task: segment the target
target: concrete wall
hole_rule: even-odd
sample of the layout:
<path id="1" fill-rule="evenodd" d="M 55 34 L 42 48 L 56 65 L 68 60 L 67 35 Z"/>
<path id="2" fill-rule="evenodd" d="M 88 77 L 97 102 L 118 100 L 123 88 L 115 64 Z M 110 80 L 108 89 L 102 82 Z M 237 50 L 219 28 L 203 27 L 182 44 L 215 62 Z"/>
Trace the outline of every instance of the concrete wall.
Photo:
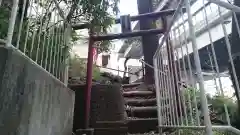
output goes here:
<path id="1" fill-rule="evenodd" d="M 74 92 L 70 90 L 62 83 L 56 79 L 40 67 L 35 64 L 28 58 L 15 49 L 9 48 L 0 47 L 0 81 L 1 79 L 0 88 L 0 134 L 3 135 L 71 135 L 73 119 L 73 113 L 75 96 Z"/>
<path id="2" fill-rule="evenodd" d="M 125 111 L 123 95 L 122 97 L 122 91 L 120 85 L 117 84 L 113 85 L 98 85 L 98 84 L 92 86 L 91 99 L 90 121 L 90 127 L 95 128 L 95 134 L 98 134 L 97 128 L 109 128 L 107 124 L 99 124 L 98 122 L 108 121 L 112 122 L 117 121 L 124 121 L 127 119 L 127 115 Z M 74 120 L 73 129 L 74 133 L 77 129 L 81 129 L 84 127 L 85 115 L 85 103 L 86 101 L 84 91 L 86 86 L 82 85 L 70 85 L 72 86 L 68 86 L 73 90 L 75 90 L 76 95 L 75 100 Z M 115 134 L 112 135 L 116 135 L 116 132 Z"/>

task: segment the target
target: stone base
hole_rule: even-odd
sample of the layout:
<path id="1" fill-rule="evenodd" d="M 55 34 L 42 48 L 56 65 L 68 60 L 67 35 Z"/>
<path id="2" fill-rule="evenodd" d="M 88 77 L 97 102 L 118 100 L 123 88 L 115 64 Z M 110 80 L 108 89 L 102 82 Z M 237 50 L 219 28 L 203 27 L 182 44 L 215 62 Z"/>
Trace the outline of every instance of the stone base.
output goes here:
<path id="1" fill-rule="evenodd" d="M 76 135 L 94 135 L 94 129 L 90 128 L 88 129 L 79 129 L 76 131 Z"/>

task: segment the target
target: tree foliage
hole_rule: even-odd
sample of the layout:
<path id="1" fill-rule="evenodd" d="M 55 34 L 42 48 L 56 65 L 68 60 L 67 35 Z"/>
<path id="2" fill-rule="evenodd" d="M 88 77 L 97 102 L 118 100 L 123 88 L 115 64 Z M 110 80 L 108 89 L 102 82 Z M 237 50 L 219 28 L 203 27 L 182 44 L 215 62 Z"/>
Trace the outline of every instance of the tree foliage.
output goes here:
<path id="1" fill-rule="evenodd" d="M 114 22 L 114 16 L 119 12 L 118 7 L 119 0 L 78 0 L 79 4 L 79 9 L 76 9 L 76 12 L 74 13 L 72 23 L 82 23 L 80 22 L 86 23 L 84 22 L 90 23 L 90 27 L 93 29 L 94 33 L 99 35 L 106 34 L 108 29 L 111 27 Z M 111 45 L 111 41 L 99 41 L 101 42 L 97 42 L 97 44 L 100 48 L 99 47 L 98 53 L 102 52 L 106 52 L 109 51 L 109 46 Z M 74 17 L 77 16 L 76 18 Z"/>
<path id="2" fill-rule="evenodd" d="M 87 64 L 87 59 L 85 59 L 81 58 L 76 55 L 75 55 L 71 57 L 70 56 L 70 60 L 69 63 L 70 61 L 69 65 L 70 63 L 69 76 L 72 77 L 80 77 L 80 79 L 85 79 L 87 70 L 86 62 Z M 95 65 L 93 65 L 93 79 L 95 80 L 99 80 L 101 78 L 100 73 L 100 69 Z"/>
<path id="3" fill-rule="evenodd" d="M 49 0 L 33 1 L 27 0 L 25 9 L 24 11 L 24 7 L 23 0 L 19 0 L 19 9 L 17 17 L 15 29 L 14 33 L 17 35 L 18 33 L 19 23 L 23 14 L 23 26 L 30 23 L 29 29 L 24 28 L 22 33 L 26 33 L 26 31 L 33 31 L 40 30 L 40 27 L 44 26 L 46 27 L 50 27 L 51 18 L 55 15 L 50 13 L 57 11 L 60 16 L 64 19 L 65 23 L 71 24 L 80 23 L 89 23 L 94 30 L 98 34 L 103 34 L 107 32 L 108 28 L 110 28 L 113 23 L 113 18 L 118 12 L 118 4 L 119 0 L 53 0 L 51 1 Z M 0 8 L 1 13 L 0 14 L 0 28 L 1 32 L 0 37 L 1 39 L 5 39 L 6 37 L 9 21 L 11 9 L 13 5 L 11 0 L 3 0 L 2 5 Z M 107 50 L 110 43 L 105 41 L 100 43 L 101 51 Z M 80 40 L 81 38 L 77 35 L 75 31 L 72 31 L 71 37 L 72 41 Z M 41 8 L 41 11 L 34 16 L 25 14 L 27 11 L 32 12 L 38 12 Z M 33 35 L 30 33 L 29 35 L 31 39 Z M 61 27 L 66 27 L 65 25 Z M 62 5 L 61 7 L 58 5 Z M 16 40 L 16 36 L 14 39 Z"/>
<path id="4" fill-rule="evenodd" d="M 227 124 L 227 120 L 226 115 L 225 106 L 227 107 L 227 111 L 228 111 L 231 123 L 233 126 L 239 129 L 240 127 L 240 117 L 238 114 L 238 107 L 236 101 L 226 96 L 223 96 L 215 95 L 211 97 L 210 95 L 207 95 L 208 105 L 209 103 L 210 118 L 213 124 L 216 125 L 225 125 Z M 196 98 L 198 109 L 198 111 L 201 112 L 200 93 L 201 92 L 197 89 L 190 87 L 189 87 L 185 89 L 185 99 L 189 99 L 187 98 L 190 97 L 191 105 L 192 103 L 192 108 L 194 108 L 194 95 Z M 201 116 L 201 120 L 203 123 L 203 116 Z M 196 118 L 196 113 L 194 111 L 195 116 L 193 117 Z M 188 110 L 191 108 L 187 107 Z M 190 114 L 188 114 L 189 117 Z M 187 112 L 189 113 L 189 111 Z"/>
<path id="5" fill-rule="evenodd" d="M 19 0 L 19 6 L 17 14 L 14 30 L 12 42 L 13 46 L 18 46 L 20 50 L 28 56 L 39 64 L 44 67 L 50 72 L 56 74 L 61 71 L 62 71 L 65 65 L 65 59 L 69 56 L 70 50 L 77 40 L 84 40 L 76 32 L 72 30 L 70 34 L 70 42 L 68 42 L 66 38 L 67 36 L 66 34 L 67 26 L 76 23 L 90 23 L 94 30 L 97 34 L 106 33 L 108 28 L 110 27 L 113 22 L 113 17 L 118 11 L 117 5 L 119 0 L 41 0 L 37 1 L 33 0 L 26 0 L 26 6 L 24 6 L 24 0 Z M 6 39 L 11 11 L 13 4 L 13 0 L 3 0 L 0 9 L 0 39 Z M 101 42 L 99 52 L 108 50 L 110 42 Z"/>

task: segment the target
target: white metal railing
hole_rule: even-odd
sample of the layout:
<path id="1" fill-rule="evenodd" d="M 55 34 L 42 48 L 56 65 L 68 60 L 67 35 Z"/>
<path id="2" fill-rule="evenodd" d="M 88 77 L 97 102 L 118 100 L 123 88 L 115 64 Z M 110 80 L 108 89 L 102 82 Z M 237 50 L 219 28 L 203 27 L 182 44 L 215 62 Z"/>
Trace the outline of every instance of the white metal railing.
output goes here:
<path id="1" fill-rule="evenodd" d="M 206 6 L 203 7 L 204 23 L 198 26 L 206 27 L 209 38 L 205 39 L 211 43 L 209 48 L 211 53 L 208 57 L 214 74 L 212 78 L 215 82 L 217 93 L 214 98 L 207 97 L 206 88 L 204 81 L 202 69 L 202 65 L 197 46 L 196 37 L 197 25 L 193 26 L 193 17 L 191 14 L 191 10 L 189 0 L 180 0 L 179 6 L 172 19 L 174 25 L 174 22 L 176 27 L 180 22 L 176 22 L 176 18 L 180 18 L 184 21 L 182 9 L 181 7 L 185 6 L 187 10 L 187 27 L 183 24 L 183 32 L 180 34 L 180 30 L 176 30 L 172 31 L 171 26 L 168 27 L 156 52 L 153 59 L 154 63 L 154 70 L 156 91 L 158 110 L 159 126 L 160 132 L 167 131 L 163 129 L 170 129 L 169 134 L 185 135 L 189 134 L 200 135 L 224 135 L 228 134 L 233 135 L 240 135 L 240 130 L 232 127 L 231 119 L 228 105 L 225 101 L 220 105 L 223 110 L 220 115 L 215 112 L 214 103 L 212 102 L 219 98 L 224 98 L 229 99 L 223 92 L 223 83 L 220 78 L 219 61 L 216 54 L 221 52 L 216 52 L 212 38 L 214 35 L 210 32 L 211 28 L 209 26 L 211 20 L 214 20 L 214 16 L 219 18 L 221 27 L 222 28 L 219 32 L 223 33 L 225 41 L 222 45 L 226 46 L 227 52 L 226 57 L 228 57 L 230 65 L 229 70 L 235 83 L 236 95 L 239 95 L 239 84 L 234 63 L 229 36 L 228 35 L 224 17 L 222 16 L 227 12 L 233 12 L 233 21 L 237 22 L 235 27 L 240 38 L 240 31 L 235 10 L 229 10 L 229 9 L 236 9 L 236 6 L 232 8 L 228 4 L 228 9 L 224 9 L 216 4 L 217 9 L 212 11 L 213 13 L 209 15 L 207 13 Z M 191 60 L 188 46 L 189 42 L 192 45 L 194 60 Z M 178 35 L 182 35 L 184 40 L 180 40 Z M 178 44 L 180 44 L 179 49 L 173 47 Z M 238 106 L 235 101 L 231 101 L 234 105 Z M 187 53 L 183 53 L 183 49 L 185 49 Z M 201 0 L 203 3 L 207 0 Z M 217 118 L 213 116 L 217 114 Z M 179 27 L 175 29 L 180 29 Z M 189 41 L 187 39 L 189 36 Z M 175 40 L 178 42 L 173 42 Z"/>
<path id="2" fill-rule="evenodd" d="M 55 0 L 16 0 L 0 0 L 0 37 L 1 45 L 5 45 L 5 47 L 13 47 L 22 52 L 25 56 L 29 58 L 35 63 L 40 66 L 60 80 L 67 82 L 67 72 L 66 59 L 68 55 L 69 47 L 69 38 L 71 29 L 69 26 L 68 22 L 65 18 L 64 12 L 60 10 L 59 5 L 60 4 L 64 5 L 64 3 L 60 3 Z"/>
<path id="3" fill-rule="evenodd" d="M 182 24 L 175 27 L 173 28 L 176 30 L 177 30 L 181 31 L 176 33 L 176 38 L 172 39 L 172 42 L 176 42 L 174 43 L 175 47 L 179 47 L 181 45 L 176 43 L 184 42 L 184 38 L 185 34 L 187 37 L 186 39 L 188 40 L 189 39 L 188 22 L 183 23 L 181 22 L 185 22 L 183 20 L 179 20 L 179 22 L 177 23 Z M 199 13 L 194 16 L 193 16 L 195 31 L 200 31 L 206 27 L 207 25 L 206 20 L 203 18 L 202 20 L 196 19 L 196 16 L 200 14 L 203 16 L 204 13 L 203 12 L 204 9 L 202 9 Z M 219 10 L 215 8 L 214 10 L 210 11 L 207 12 L 208 23 L 211 23 L 219 19 L 220 17 L 218 11 Z M 220 12 L 221 12 L 223 16 L 229 14 L 227 13 L 232 12 L 224 8 L 221 8 L 220 6 Z M 186 35 L 185 33 L 184 35 L 183 25 L 186 25 L 184 26 L 186 29 Z M 207 6 L 209 7 L 213 5 L 211 4 L 209 5 Z"/>

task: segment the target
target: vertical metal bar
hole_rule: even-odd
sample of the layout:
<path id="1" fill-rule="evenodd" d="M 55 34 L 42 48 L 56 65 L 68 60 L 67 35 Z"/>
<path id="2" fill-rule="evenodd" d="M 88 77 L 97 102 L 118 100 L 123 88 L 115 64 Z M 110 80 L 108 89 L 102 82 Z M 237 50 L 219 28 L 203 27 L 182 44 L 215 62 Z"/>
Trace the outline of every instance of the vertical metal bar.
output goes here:
<path id="1" fill-rule="evenodd" d="M 55 25 L 56 21 L 56 12 L 53 12 L 53 29 L 52 27 L 53 31 L 53 32 L 51 36 L 52 42 L 50 49 L 50 57 L 49 61 L 50 59 L 49 66 L 49 72 L 53 74 L 54 74 L 54 70 L 55 66 L 54 68 L 55 64 L 54 66 L 55 62 L 55 58 L 54 53 L 55 53 L 54 48 L 56 45 L 55 39 L 56 31 Z"/>
<path id="2" fill-rule="evenodd" d="M 170 101 L 165 99 L 167 99 L 166 90 L 167 92 L 167 73 L 166 71 L 166 75 L 164 75 L 162 79 L 163 79 L 163 85 L 164 83 L 163 87 L 163 91 L 162 89 L 163 93 L 163 98 L 164 96 L 163 100 L 163 104 L 162 109 L 164 120 L 166 120 L 166 122 L 164 121 L 166 125 L 168 125 L 168 121 L 167 112 L 166 114 L 168 102 L 170 102 Z M 163 60 L 162 65 L 164 71 L 165 71 L 164 58 L 163 54 L 162 54 L 161 50 L 159 50 L 160 52 L 160 58 L 164 59 Z M 170 98 L 172 97 L 167 97 Z"/>
<path id="3" fill-rule="evenodd" d="M 155 78 L 156 93 L 157 102 L 157 106 L 158 110 L 157 108 L 158 112 L 158 124 L 161 125 L 162 125 L 161 112 L 161 100 L 160 102 L 161 97 L 160 94 L 161 96 L 160 91 L 160 85 L 159 87 L 160 83 L 159 84 L 160 80 L 159 82 L 159 76 L 157 75 L 159 75 L 157 58 L 152 59 L 154 60 L 154 64 L 153 62 L 154 66 L 154 70 L 155 74 L 154 72 Z"/>
<path id="4" fill-rule="evenodd" d="M 45 49 L 45 45 L 46 47 L 45 43 L 49 44 L 48 43 L 47 41 L 46 43 L 46 37 L 47 39 L 46 34 L 47 36 L 47 31 L 44 32 L 44 37 L 42 47 L 43 47 L 42 50 L 40 62 L 40 67 L 41 65 L 44 69 L 43 64 L 44 55 Z M 48 46 L 48 45 L 47 44 L 47 46 Z"/>
<path id="5" fill-rule="evenodd" d="M 60 31 L 61 31 L 60 35 L 59 39 L 60 37 L 59 41 L 60 39 L 59 49 L 60 53 L 59 51 L 59 66 L 58 64 L 59 68 L 59 72 L 58 75 L 60 80 L 62 81 L 62 72 L 63 60 L 62 59 L 63 55 L 62 48 L 64 44 L 64 37 L 65 39 L 64 34 L 63 21 L 62 23 L 61 26 L 62 24 Z"/>
<path id="6" fill-rule="evenodd" d="M 187 38 L 186 33 L 187 35 L 185 24 L 183 24 L 183 29 L 184 39 L 184 43 L 186 47 L 187 63 L 189 68 L 190 80 L 189 78 L 191 85 L 191 86 L 196 88 L 196 83 L 195 85 L 194 78 L 192 68 L 191 61 L 190 59 L 188 45 Z M 199 115 L 200 117 L 198 110 L 197 103 L 196 94 L 196 90 L 194 90 L 193 93 L 194 107 L 195 105 L 196 113 L 197 125 L 200 126 L 200 120 Z M 184 21 L 182 9 L 181 12 L 181 20 Z"/>
<path id="7" fill-rule="evenodd" d="M 30 25 L 30 19 L 31 21 L 30 17 L 29 17 L 27 25 L 26 33 L 24 45 L 23 53 L 25 54 L 26 53 L 26 49 L 28 45 L 27 46 L 28 42 L 28 40 Z M 31 16 L 33 6 L 34 0 L 31 0 L 30 4 L 29 8 L 30 7 L 29 13 Z"/>
<path id="8" fill-rule="evenodd" d="M 53 32 L 52 28 L 50 29 L 49 30 L 47 40 L 48 40 L 47 43 L 46 50 L 45 63 L 44 68 L 48 71 L 47 67 L 48 63 L 49 51 L 49 47 L 51 47 L 50 43 L 51 45 L 51 38 L 49 38 L 53 36 L 51 36 L 52 34 L 52 30 Z"/>
<path id="9" fill-rule="evenodd" d="M 189 103 L 188 104 L 190 112 L 190 114 L 191 124 L 194 125 L 193 119 L 192 104 L 191 98 L 189 92 L 188 88 L 187 91 L 187 96 Z M 186 69 L 185 58 L 184 57 L 182 45 L 181 46 L 180 50 L 181 49 L 182 56 L 182 60 L 183 64 L 184 72 L 186 79 L 189 80 L 188 75 Z M 189 84 L 187 80 L 186 83 L 189 87 Z M 187 89 L 183 90 L 186 91 L 186 90 Z"/>
<path id="10" fill-rule="evenodd" d="M 164 76 L 166 75 L 160 73 L 163 71 L 163 61 L 161 55 L 160 57 L 161 53 L 160 51 L 156 58 L 158 63 L 158 67 L 156 67 L 160 69 L 160 71 L 158 73 L 160 81 L 160 90 L 159 88 L 160 96 L 159 103 L 161 108 L 160 109 L 160 113 L 161 113 L 160 117 L 162 117 L 161 120 L 162 120 L 161 123 L 162 121 L 161 125 L 163 125 L 164 119 L 163 111 L 164 101 L 162 100 L 164 96 L 163 93 L 164 95 L 164 85 L 165 85 L 163 81 L 164 81 Z"/>
<path id="11" fill-rule="evenodd" d="M 60 19 L 60 15 L 59 13 L 59 18 L 58 33 L 58 39 L 57 52 L 57 56 L 56 63 L 57 61 L 56 66 L 56 76 L 59 80 L 60 76 L 59 73 L 60 75 L 60 60 L 61 54 L 60 56 L 61 51 L 60 53 L 61 41 L 61 34 L 62 24 L 61 26 L 62 19 L 60 22 L 61 17 Z"/>
<path id="12" fill-rule="evenodd" d="M 2 0 L 0 0 L 0 7 L 2 3 Z"/>
<path id="13" fill-rule="evenodd" d="M 173 58 L 174 62 L 176 66 L 174 67 L 177 68 L 178 66 L 178 71 L 176 68 L 175 71 L 176 69 L 175 74 L 176 77 L 178 72 L 179 74 L 179 79 L 176 83 L 177 86 L 178 84 L 178 82 L 181 81 L 182 77 L 181 71 L 180 62 L 179 63 L 180 60 L 178 56 L 178 53 L 176 57 L 174 51 L 173 49 L 173 54 L 175 58 Z M 185 113 L 186 111 L 185 102 L 185 98 L 183 93 L 183 99 L 182 101 L 181 98 L 182 91 L 181 93 L 181 89 L 178 85 L 179 89 L 178 88 L 179 92 L 179 97 L 181 102 L 179 104 L 180 108 L 179 106 L 180 110 L 179 111 L 183 110 L 182 109 L 182 106 Z M 179 123 L 178 116 L 177 119 L 178 125 L 181 125 Z M 175 59 L 176 58 L 176 61 Z M 183 104 L 182 102 L 183 101 Z M 178 115 L 178 112 L 177 113 Z M 181 112 L 180 113 L 181 115 Z M 187 116 L 186 117 L 187 119 Z"/>
<path id="14" fill-rule="evenodd" d="M 182 58 L 183 59 L 184 59 L 183 55 Z M 183 122 L 183 121 L 182 120 L 182 122 Z M 182 124 L 183 126 L 183 123 Z"/>
<path id="15" fill-rule="evenodd" d="M 157 50 L 158 51 L 162 46 L 164 42 L 168 37 L 169 32 L 170 34 L 171 28 L 173 25 L 178 16 L 179 11 L 183 10 L 182 9 L 182 5 L 183 7 L 184 0 L 180 0 L 176 10 L 173 16 L 172 17 L 170 22 L 166 29 L 166 31 L 164 33 L 164 37 L 163 37 L 161 42 L 160 42 L 158 47 Z M 155 58 L 155 53 L 154 56 Z"/>
<path id="16" fill-rule="evenodd" d="M 185 109 L 183 108 L 183 104 L 181 98 L 182 100 L 181 93 L 181 92 L 178 85 L 178 81 L 181 77 L 180 78 L 181 74 L 180 76 L 181 73 L 178 74 L 177 68 L 176 65 L 177 67 L 174 57 L 174 55 L 172 43 L 168 40 L 168 42 L 170 43 L 166 44 L 170 46 L 167 46 L 168 51 L 169 49 L 169 53 L 171 60 L 170 66 L 171 68 L 171 76 L 173 79 L 172 86 L 173 84 L 174 90 L 174 94 L 175 92 L 174 96 L 176 103 L 175 101 L 176 111 L 176 116 L 178 115 L 182 116 L 184 115 L 180 113 L 182 113 L 182 108 L 184 112 L 185 115 Z"/>
<path id="17" fill-rule="evenodd" d="M 53 42 L 54 40 L 53 49 L 53 53 L 52 51 L 53 55 L 53 64 L 52 65 L 53 69 L 52 74 L 55 75 L 56 65 L 55 66 L 56 62 L 56 56 L 57 52 L 56 51 L 57 41 L 58 27 L 57 29 L 58 16 L 56 11 L 55 14 L 54 18 L 56 19 L 54 19 L 55 21 L 53 22 L 57 24 L 56 25 L 54 24 L 54 27 L 55 31 L 54 29 L 55 32 L 53 36 Z"/>
<path id="18" fill-rule="evenodd" d="M 168 97 L 170 98 L 168 102 L 166 102 L 167 109 L 165 110 L 167 110 L 166 115 L 167 115 L 166 119 L 167 118 L 169 123 L 167 124 L 170 125 L 171 125 L 172 118 L 173 112 L 175 110 L 172 110 L 172 106 L 176 106 L 174 104 L 174 98 L 172 93 L 170 95 L 170 91 L 172 92 L 172 87 L 173 89 L 171 78 L 172 80 L 170 71 L 170 67 L 168 64 L 167 69 L 166 84 L 167 82 L 166 87 L 167 85 L 166 92 L 165 94 L 167 95 L 164 97 Z M 168 59 L 167 61 L 169 61 Z M 169 101 L 169 105 L 168 103 Z"/>
<path id="19" fill-rule="evenodd" d="M 157 99 L 157 103 L 159 108 L 158 109 L 159 113 L 158 111 L 158 119 L 159 123 L 158 125 L 160 126 L 165 124 L 163 124 L 164 122 L 164 117 L 162 109 L 163 110 L 164 103 L 163 105 L 163 100 L 162 100 L 164 96 L 163 95 L 163 89 L 164 91 L 163 87 L 164 83 L 163 85 L 163 74 L 161 74 L 162 70 L 162 64 L 163 66 L 161 58 L 159 57 L 160 53 L 160 51 L 157 56 L 158 57 L 152 58 L 156 60 L 158 72 L 157 76 L 158 74 L 159 90 L 159 96 L 158 98 L 160 99 Z M 162 134 L 162 130 L 160 127 L 159 130 L 158 130 L 160 134 Z"/>
<path id="20" fill-rule="evenodd" d="M 55 29 L 53 26 L 52 31 L 52 32 L 50 36 L 51 38 L 50 37 L 51 41 L 50 47 L 49 60 L 48 70 L 51 74 L 52 72 L 52 56 L 54 44 L 54 37 L 55 33 Z M 55 16 L 53 17 L 55 18 Z M 55 23 L 55 19 L 54 20 Z"/>
<path id="21" fill-rule="evenodd" d="M 23 19 L 24 18 L 25 10 L 26 9 L 26 3 L 27 3 L 27 0 L 24 0 L 24 2 L 23 2 L 23 9 L 22 9 L 21 20 L 20 19 L 19 30 L 18 31 L 17 43 L 16 43 L 16 47 L 18 49 L 19 48 L 19 42 L 20 42 L 21 34 L 22 33 Z M 1 2 L 0 3 L 1 3 Z M 0 5 L 1 5 L 1 4 Z"/>
<path id="22" fill-rule="evenodd" d="M 183 105 L 183 109 L 185 117 L 185 121 L 187 126 L 189 125 L 188 122 L 188 116 L 186 104 L 187 104 L 187 100 L 185 98 L 185 90 L 181 90 L 183 91 L 179 91 L 179 96 L 183 98 L 182 99 L 183 104 L 181 105 Z M 180 75 L 181 76 L 182 76 L 181 73 L 181 69 L 180 60 L 178 52 L 176 52 L 177 54 L 176 58 L 177 56 L 176 60 L 177 58 L 176 62 L 177 60 L 177 63 L 178 67 L 177 65 Z M 190 120 L 191 118 L 191 113 L 190 115 Z"/>
<path id="23" fill-rule="evenodd" d="M 92 38 L 92 36 L 93 32 L 91 28 L 90 27 L 89 34 L 89 41 L 88 54 L 87 71 L 86 88 L 85 92 L 86 96 L 85 94 L 86 100 L 85 99 L 86 103 L 86 110 L 85 108 L 86 113 L 85 120 L 86 118 L 85 123 L 85 128 L 88 128 L 89 126 L 89 122 L 90 106 L 91 97 L 92 81 L 92 77 L 93 61 L 93 48 L 94 50 L 93 46 L 94 42 Z"/>
<path id="24" fill-rule="evenodd" d="M 7 37 L 6 46 L 8 47 L 12 46 L 12 41 L 14 29 L 15 26 L 17 13 L 19 0 L 13 0 L 13 4 L 11 12 L 11 16 L 9 20 L 9 23 Z"/>
<path id="25" fill-rule="evenodd" d="M 57 69 L 56 73 L 56 77 L 59 78 L 60 76 L 60 63 L 61 51 L 60 47 L 61 49 L 61 23 L 59 23 L 59 26 L 58 39 L 57 54 L 57 60 L 56 69 L 57 67 L 56 71 Z"/>
<path id="26" fill-rule="evenodd" d="M 168 79 L 169 83 L 168 85 L 169 87 L 168 92 L 170 96 L 171 100 L 170 99 L 171 103 L 170 109 L 172 116 L 170 115 L 171 116 L 171 120 L 174 121 L 174 117 L 177 116 L 178 112 L 178 107 L 177 102 L 179 101 L 175 100 L 176 98 L 176 94 L 177 96 L 174 78 L 174 71 L 172 63 L 173 59 L 171 56 L 173 56 L 170 53 L 170 47 L 168 48 L 169 47 L 165 48 L 167 49 L 167 53 L 168 65 L 168 75 L 169 75 Z M 170 45 L 170 43 L 168 40 L 167 42 L 167 46 L 171 46 Z"/>
<path id="27" fill-rule="evenodd" d="M 56 58 L 58 54 L 57 50 L 58 42 L 58 31 L 59 33 L 58 28 L 59 14 L 58 16 L 57 11 L 55 17 L 56 15 L 56 23 L 55 21 L 56 25 L 53 27 L 57 27 L 55 28 L 56 32 L 54 36 L 53 34 L 54 40 L 54 49 L 53 54 L 54 52 L 53 59 L 53 70 L 52 74 L 56 76 L 56 70 L 57 66 L 56 68 L 57 59 L 58 58 Z"/>
<path id="28" fill-rule="evenodd" d="M 207 47 L 208 57 L 209 57 L 211 70 L 214 72 L 213 79 L 214 83 L 216 87 L 217 94 L 220 95 L 221 93 L 219 90 L 217 82 L 216 74 L 215 71 L 212 58 L 211 54 L 209 50 L 209 47 Z M 219 79 L 220 81 L 220 78 Z"/>
<path id="29" fill-rule="evenodd" d="M 217 77 L 219 81 L 220 90 L 223 92 L 222 89 L 223 91 L 222 83 L 220 79 L 220 75 L 218 63 L 215 50 L 212 37 L 210 30 L 209 23 L 207 16 L 207 13 L 205 5 L 203 9 L 204 11 L 204 15 L 203 17 L 205 18 L 206 24 L 207 29 L 210 41 L 211 50 L 213 54 L 213 60 L 216 67 Z M 203 4 L 204 2 L 204 0 L 203 0 Z"/>
<path id="30" fill-rule="evenodd" d="M 185 90 L 182 91 L 184 92 L 179 91 L 180 95 L 180 98 L 182 94 L 183 105 L 182 103 L 183 107 L 185 118 L 186 125 L 188 126 L 188 117 L 186 105 L 187 101 L 186 103 L 187 100 L 185 98 Z M 181 70 L 181 65 L 179 56 L 178 51 L 177 49 L 176 52 L 176 59 L 178 70 L 180 76 L 180 80 L 178 81 L 180 81 L 182 77 Z M 176 45 L 177 43 L 177 35 L 175 30 L 173 32 L 175 41 Z M 181 42 L 180 35 L 179 33 L 178 43 L 181 45 Z M 179 31 L 179 28 L 179 27 L 175 29 L 177 30 Z M 190 113 L 190 117 L 191 119 L 191 115 Z"/>
<path id="31" fill-rule="evenodd" d="M 57 49 L 59 44 L 58 41 L 58 36 L 59 30 L 58 29 L 58 25 L 56 25 L 56 30 L 55 39 L 54 52 L 54 62 L 53 67 L 54 67 L 53 71 L 53 75 L 57 76 L 57 62 L 58 50 Z"/>
<path id="32" fill-rule="evenodd" d="M 163 100 L 164 98 L 163 103 L 163 108 L 162 106 L 164 116 L 164 120 L 166 120 L 165 125 L 168 125 L 168 117 L 167 113 L 168 109 L 168 105 L 171 105 L 171 98 L 172 97 L 167 96 L 167 90 L 169 85 L 168 84 L 167 77 L 168 71 L 166 71 L 166 75 L 163 76 L 163 84 L 164 82 L 163 91 L 163 98 L 164 96 Z M 167 65 L 164 64 L 165 59 L 164 57 L 161 50 L 158 50 L 162 53 L 160 53 L 161 56 L 159 57 L 163 59 L 163 67 L 164 71 Z M 166 98 L 168 97 L 168 99 Z"/>
<path id="33" fill-rule="evenodd" d="M 68 78 L 69 66 L 69 58 L 68 56 L 69 54 L 70 53 L 65 50 L 64 55 L 66 57 L 62 58 L 64 59 L 64 80 L 63 80 L 65 85 L 67 86 L 68 84 L 68 80 L 69 76 Z M 65 46 L 63 47 L 67 48 L 69 43 L 70 43 L 70 38 L 72 29 L 70 25 L 68 24 L 66 24 L 67 26 L 65 30 L 65 39 L 64 37 L 65 41 Z"/>
<path id="34" fill-rule="evenodd" d="M 172 93 L 171 95 L 170 92 L 172 89 L 171 79 L 169 66 L 168 64 L 167 68 L 166 83 L 166 88 L 165 93 L 166 91 L 165 95 L 166 94 L 165 98 L 168 97 L 171 99 L 169 101 L 170 107 L 167 103 L 167 101 L 165 105 L 167 106 L 166 116 L 168 117 L 166 117 L 169 121 L 170 122 L 166 124 L 168 125 L 172 125 L 172 119 L 173 113 L 172 106 L 174 106 L 173 99 Z M 168 59 L 167 61 L 169 61 Z"/>
<path id="35" fill-rule="evenodd" d="M 37 30 L 36 32 L 35 27 L 37 28 L 37 24 L 36 26 L 37 22 L 37 17 L 35 18 L 35 22 L 36 20 L 33 32 L 32 40 L 31 44 L 30 53 L 29 57 L 33 59 L 33 54 L 32 54 L 34 50 L 35 52 L 35 49 L 37 49 L 38 48 L 35 48 L 34 49 L 35 42 L 35 38 L 37 34 Z M 38 15 L 39 9 L 39 5 L 37 5 L 36 10 L 36 15 Z M 36 4 L 39 4 L 39 1 L 36 1 Z M 38 51 L 36 50 L 36 52 Z"/>
<path id="36" fill-rule="evenodd" d="M 231 47 L 227 32 L 226 27 L 224 24 L 224 20 L 222 14 L 220 10 L 220 8 L 218 5 L 218 10 L 221 22 L 221 24 L 223 31 L 225 39 L 227 49 L 230 61 L 230 62 L 232 69 L 233 74 L 237 89 L 238 92 L 235 94 L 238 94 L 238 96 L 240 95 L 239 90 L 240 90 L 239 85 L 239 84 L 236 74 L 236 70 L 233 62 L 231 50 Z M 227 122 L 228 122 L 228 125 L 232 125 L 231 124 L 228 111 L 226 104 L 224 104 L 225 113 Z M 223 90 L 221 91 L 223 96 L 224 96 L 223 92 L 224 94 Z M 234 15 L 233 16 L 234 18 Z"/>
<path id="37" fill-rule="evenodd" d="M 225 39 L 226 44 L 229 57 L 231 65 L 233 71 L 234 79 L 236 82 L 238 94 L 237 92 L 236 94 L 240 95 L 239 90 L 240 92 L 239 84 L 238 79 L 237 81 L 236 70 L 233 62 L 231 50 L 231 46 L 229 40 L 226 28 L 224 24 L 223 25 L 224 20 L 220 11 L 220 7 L 218 5 L 219 16 L 220 14 L 221 23 Z"/>
<path id="38" fill-rule="evenodd" d="M 29 57 L 32 58 L 33 49 L 35 40 L 36 33 L 37 33 L 35 29 L 33 32 L 33 33 L 32 39 L 31 46 L 29 54 Z"/>
<path id="39" fill-rule="evenodd" d="M 182 45 L 183 47 L 183 44 L 181 40 L 181 37 L 180 28 L 179 28 L 180 26 L 178 22 L 177 26 L 178 24 L 179 26 L 177 29 L 178 30 L 179 38 L 179 43 L 181 44 L 180 47 L 181 52 L 182 56 L 183 69 L 185 77 L 187 80 L 189 79 L 187 74 L 185 60 Z M 185 93 L 186 93 L 187 97 L 188 105 L 189 108 L 187 110 L 189 109 L 190 115 L 191 126 L 192 125 L 194 125 L 193 118 L 192 106 L 192 102 L 189 94 L 189 91 L 187 91 L 187 93 L 185 92 L 186 90 L 185 88 L 184 92 Z M 177 49 L 177 51 L 177 54 L 179 60 L 178 51 Z M 184 96 L 183 98 L 185 98 L 185 95 L 184 93 L 183 97 Z M 188 85 L 188 82 L 185 83 Z"/>
<path id="40" fill-rule="evenodd" d="M 38 62 L 39 53 L 41 49 L 40 48 L 41 37 L 42 31 L 43 27 L 42 29 L 43 25 L 43 16 L 45 15 L 41 15 L 40 19 L 40 23 L 39 34 L 38 32 L 39 36 L 38 34 L 37 48 L 36 47 L 37 51 L 36 49 L 36 55 L 35 62 Z M 44 9 L 42 9 L 41 12 L 44 13 Z M 48 11 L 45 13 L 48 14 Z"/>
<path id="41" fill-rule="evenodd" d="M 186 7 L 187 11 L 189 27 L 190 38 L 192 42 L 192 46 L 193 50 L 194 58 L 197 72 L 199 83 L 200 92 L 201 104 L 203 108 L 204 120 L 204 122 L 206 126 L 206 134 L 209 135 L 213 135 L 212 126 L 210 118 L 208 109 L 208 105 L 206 97 L 204 85 L 204 81 L 202 73 L 201 65 L 199 56 L 197 44 L 193 22 L 191 13 L 191 9 L 190 5 L 189 0 L 185 0 Z"/>

